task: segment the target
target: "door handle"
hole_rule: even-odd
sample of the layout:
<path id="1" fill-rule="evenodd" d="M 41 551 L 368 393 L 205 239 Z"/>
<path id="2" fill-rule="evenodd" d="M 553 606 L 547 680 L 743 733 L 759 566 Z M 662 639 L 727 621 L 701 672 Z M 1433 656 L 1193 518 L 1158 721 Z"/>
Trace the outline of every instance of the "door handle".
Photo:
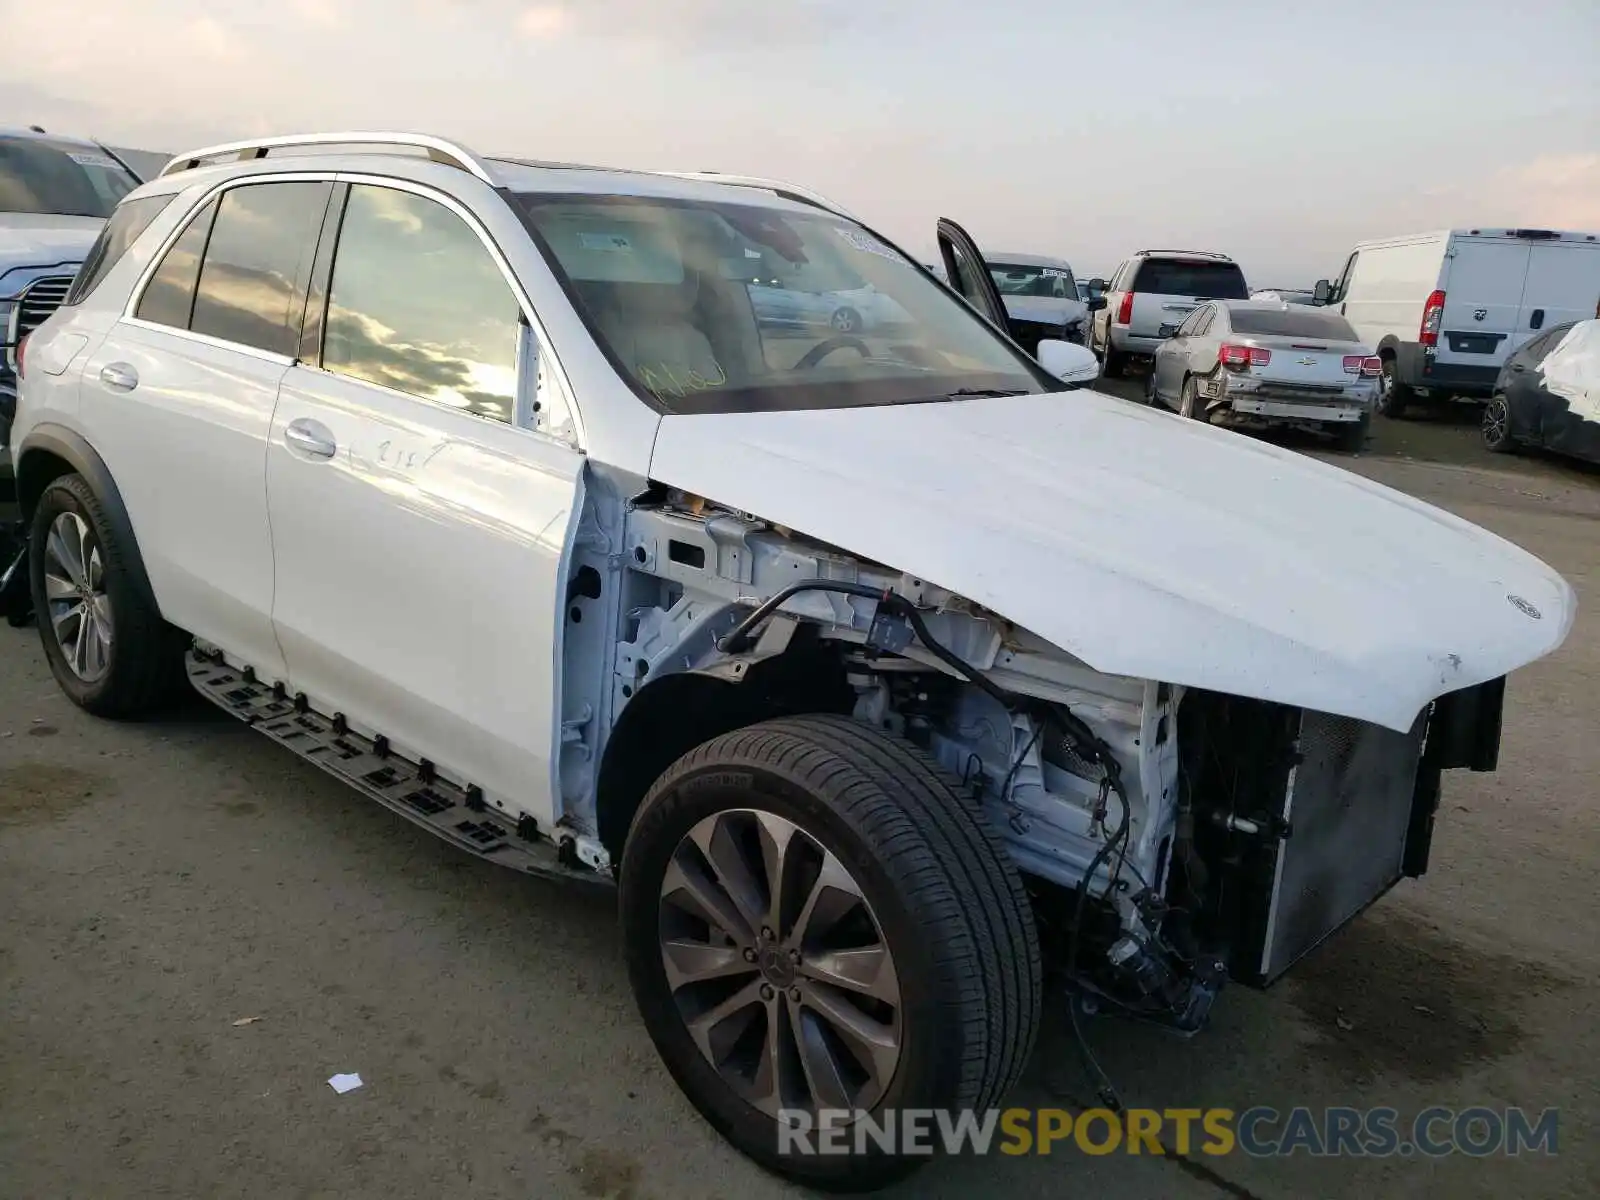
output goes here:
<path id="1" fill-rule="evenodd" d="M 120 392 L 130 392 L 138 386 L 138 374 L 131 365 L 124 363 L 112 363 L 103 367 L 99 374 L 100 382 L 110 390 Z"/>
<path id="2" fill-rule="evenodd" d="M 330 431 L 318 421 L 302 418 L 292 422 L 285 428 L 284 441 L 289 448 L 309 458 L 318 459 L 331 459 L 337 451 L 337 445 Z"/>

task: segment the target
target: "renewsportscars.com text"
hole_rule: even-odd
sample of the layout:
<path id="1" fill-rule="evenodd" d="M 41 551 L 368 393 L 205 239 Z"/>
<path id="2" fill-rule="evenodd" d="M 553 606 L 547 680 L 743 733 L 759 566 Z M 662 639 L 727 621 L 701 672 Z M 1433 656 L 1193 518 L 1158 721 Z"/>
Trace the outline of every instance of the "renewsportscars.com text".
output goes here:
<path id="1" fill-rule="evenodd" d="M 1406 1118 L 1396 1108 L 1298 1107 L 1283 1110 L 1257 1105 L 1251 1108 L 1094 1109 L 1078 1112 L 1062 1108 L 966 1110 L 902 1109 L 871 1113 L 845 1109 L 785 1110 L 779 1113 L 778 1148 L 782 1155 L 839 1155 L 884 1152 L 902 1155 L 963 1154 L 1047 1155 L 1056 1150 L 1089 1154 L 1177 1154 L 1335 1157 L 1549 1155 L 1558 1153 L 1558 1109 L 1427 1107 Z"/>

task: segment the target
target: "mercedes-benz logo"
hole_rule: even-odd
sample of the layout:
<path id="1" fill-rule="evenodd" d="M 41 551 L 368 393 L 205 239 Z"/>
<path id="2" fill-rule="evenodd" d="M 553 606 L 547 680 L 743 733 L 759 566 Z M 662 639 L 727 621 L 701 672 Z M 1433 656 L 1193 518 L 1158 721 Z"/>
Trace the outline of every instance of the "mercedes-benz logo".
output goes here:
<path id="1" fill-rule="evenodd" d="M 1542 615 L 1539 609 L 1522 597 L 1514 594 L 1508 594 L 1507 599 L 1516 608 L 1530 618 L 1537 620 L 1542 619 Z"/>

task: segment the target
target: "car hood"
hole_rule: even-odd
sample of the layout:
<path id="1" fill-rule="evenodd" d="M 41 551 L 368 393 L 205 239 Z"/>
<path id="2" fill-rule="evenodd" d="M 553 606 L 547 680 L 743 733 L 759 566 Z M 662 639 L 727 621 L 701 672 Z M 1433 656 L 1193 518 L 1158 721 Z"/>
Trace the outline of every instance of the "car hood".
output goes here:
<path id="1" fill-rule="evenodd" d="M 1096 670 L 1296 705 L 1409 730 L 1422 706 L 1442 694 L 1500 676 L 1557 648 L 1576 615 L 1573 591 L 1550 567 L 1500 537 L 1415 499 L 1320 461 L 1156 410 L 1081 389 L 1071 393 L 869 408 L 664 417 L 651 465 L 653 478 L 788 527 L 958 593 L 1055 644 Z"/>
<path id="2" fill-rule="evenodd" d="M 1075 298 L 1044 297 L 1015 295 L 1002 295 L 1007 313 L 1011 318 L 1041 323 L 1066 325 L 1081 321 L 1087 314 L 1087 308 L 1084 302 Z"/>
<path id="3" fill-rule="evenodd" d="M 80 262 L 105 223 L 101 218 L 36 214 L 0 213 L 0 276 L 18 266 L 47 267 Z"/>

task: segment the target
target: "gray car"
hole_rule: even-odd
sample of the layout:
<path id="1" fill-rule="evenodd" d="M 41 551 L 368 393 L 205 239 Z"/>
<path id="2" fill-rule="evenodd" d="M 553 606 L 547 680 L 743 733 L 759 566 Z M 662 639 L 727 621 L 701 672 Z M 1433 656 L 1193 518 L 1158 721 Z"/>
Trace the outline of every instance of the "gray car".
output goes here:
<path id="1" fill-rule="evenodd" d="M 1381 364 L 1371 348 L 1362 343 L 1352 326 L 1338 313 L 1275 301 L 1215 301 L 1199 306 L 1178 325 L 1162 326 L 1163 341 L 1156 353 L 1146 387 L 1147 401 L 1176 409 L 1183 416 L 1208 421 L 1224 413 L 1236 425 L 1284 425 L 1332 432 L 1343 449 L 1358 450 L 1363 443 L 1376 399 Z"/>
<path id="2" fill-rule="evenodd" d="M 12 130 L 0 128 L 0 503 L 4 503 L 12 488 L 8 435 L 16 404 L 17 343 L 50 316 L 65 298 L 78 268 L 121 198 L 141 182 L 116 154 L 96 142 L 47 134 L 40 129 Z"/>

